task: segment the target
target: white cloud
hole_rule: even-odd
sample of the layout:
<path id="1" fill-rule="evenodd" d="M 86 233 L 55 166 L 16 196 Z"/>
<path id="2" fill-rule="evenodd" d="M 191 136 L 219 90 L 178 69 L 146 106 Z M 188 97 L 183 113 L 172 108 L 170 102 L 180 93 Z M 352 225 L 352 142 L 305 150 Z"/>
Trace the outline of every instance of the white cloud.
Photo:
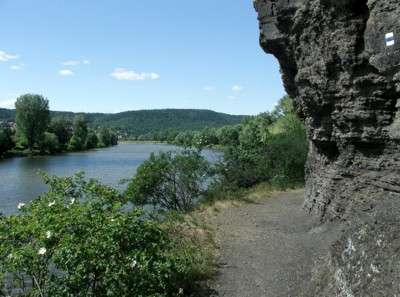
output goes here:
<path id="1" fill-rule="evenodd" d="M 19 65 L 14 65 L 10 66 L 10 69 L 16 71 L 22 70 L 24 66 L 23 64 L 17 64 Z"/>
<path id="2" fill-rule="evenodd" d="M 232 91 L 237 92 L 241 92 L 244 88 L 244 87 L 239 85 L 235 85 L 232 87 Z"/>
<path id="3" fill-rule="evenodd" d="M 80 65 L 81 62 L 76 60 L 71 60 L 63 62 L 62 61 L 61 65 L 66 66 L 76 66 Z"/>
<path id="4" fill-rule="evenodd" d="M 66 66 L 77 66 L 82 65 L 80 64 L 86 65 L 90 64 L 90 61 L 85 59 L 86 60 L 70 60 L 62 62 L 61 65 Z"/>
<path id="5" fill-rule="evenodd" d="M 125 69 L 123 68 L 116 68 L 113 73 L 109 74 L 113 77 L 118 80 L 140 81 L 147 80 L 156 80 L 160 78 L 159 74 L 155 73 L 146 73 L 144 72 L 138 73 L 134 71 Z"/>
<path id="6" fill-rule="evenodd" d="M 10 60 L 14 60 L 19 59 L 19 55 L 11 54 L 9 54 L 3 51 L 0 51 L 0 62 L 6 62 Z"/>
<path id="7" fill-rule="evenodd" d="M 208 92 L 213 91 L 216 89 L 214 86 L 205 86 L 204 85 L 203 90 Z"/>
<path id="8" fill-rule="evenodd" d="M 228 96 L 227 98 L 231 100 L 235 100 L 238 98 L 235 96 Z"/>
<path id="9" fill-rule="evenodd" d="M 74 72 L 68 69 L 63 69 L 59 71 L 59 75 L 64 76 L 70 76 L 74 75 Z"/>

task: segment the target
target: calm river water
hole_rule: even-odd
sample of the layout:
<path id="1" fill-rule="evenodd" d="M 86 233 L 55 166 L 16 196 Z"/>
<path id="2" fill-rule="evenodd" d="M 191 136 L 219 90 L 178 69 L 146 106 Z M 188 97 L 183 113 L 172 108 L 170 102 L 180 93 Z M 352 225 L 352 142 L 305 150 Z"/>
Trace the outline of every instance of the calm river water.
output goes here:
<path id="1" fill-rule="evenodd" d="M 149 157 L 150 153 L 153 152 L 177 150 L 178 148 L 174 146 L 161 144 L 148 144 L 126 143 L 113 147 L 82 152 L 65 154 L 54 156 L 44 156 L 28 158 L 13 158 L 0 161 L 0 213 L 7 215 L 15 213 L 19 202 L 26 202 L 36 197 L 47 190 L 38 173 L 39 169 L 53 175 L 64 176 L 69 176 L 79 171 L 84 171 L 88 178 L 96 178 L 106 184 L 117 187 L 121 187 L 118 182 L 122 179 L 132 177 L 135 173 L 138 166 Z M 211 151 L 205 151 L 204 154 L 209 161 L 216 161 L 219 155 Z"/>

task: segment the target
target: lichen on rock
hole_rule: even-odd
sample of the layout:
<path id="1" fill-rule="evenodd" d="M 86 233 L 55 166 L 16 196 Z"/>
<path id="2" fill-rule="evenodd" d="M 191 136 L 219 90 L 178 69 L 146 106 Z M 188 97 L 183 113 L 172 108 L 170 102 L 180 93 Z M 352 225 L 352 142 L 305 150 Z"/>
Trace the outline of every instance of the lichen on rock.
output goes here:
<path id="1" fill-rule="evenodd" d="M 391 254 L 400 244 L 390 233 L 400 229 L 400 169 L 400 2 L 396 0 L 256 0 L 254 3 L 260 23 L 260 42 L 263 49 L 277 58 L 280 64 L 283 82 L 287 93 L 294 98 L 297 112 L 305 122 L 310 143 L 307 167 L 306 194 L 304 207 L 312 213 L 320 217 L 322 222 L 332 221 L 343 221 L 344 235 L 331 250 L 331 280 L 335 283 L 335 275 L 340 268 L 340 279 L 346 280 L 349 292 L 355 296 L 393 296 L 400 293 L 400 267 L 387 264 L 387 259 L 400 262 L 400 255 Z M 344 264 L 341 258 L 349 239 L 360 246 Z M 358 236 L 363 229 L 369 230 L 368 239 L 359 243 Z M 378 248 L 372 245 L 381 234 L 380 244 L 390 249 L 382 249 L 383 253 L 378 253 Z M 381 255 L 372 264 L 373 253 Z M 360 255 L 363 251 L 369 256 L 364 259 Z M 327 296 L 341 296 L 332 294 Z"/>

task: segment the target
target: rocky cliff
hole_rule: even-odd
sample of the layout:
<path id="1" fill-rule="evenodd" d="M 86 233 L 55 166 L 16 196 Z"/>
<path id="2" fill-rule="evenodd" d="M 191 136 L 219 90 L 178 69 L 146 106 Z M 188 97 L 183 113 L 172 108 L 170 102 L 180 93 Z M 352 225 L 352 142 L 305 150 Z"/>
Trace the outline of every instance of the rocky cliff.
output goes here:
<path id="1" fill-rule="evenodd" d="M 261 45 L 266 52 L 272 54 L 279 60 L 283 81 L 288 94 L 294 98 L 298 114 L 304 119 L 310 141 L 310 145 L 307 172 L 305 208 L 320 217 L 323 222 L 340 221 L 343 225 L 343 235 L 332 248 L 324 264 L 320 265 L 309 296 L 400 296 L 400 185 L 400 2 L 396 0 L 255 0 L 254 4 L 259 16 Z"/>

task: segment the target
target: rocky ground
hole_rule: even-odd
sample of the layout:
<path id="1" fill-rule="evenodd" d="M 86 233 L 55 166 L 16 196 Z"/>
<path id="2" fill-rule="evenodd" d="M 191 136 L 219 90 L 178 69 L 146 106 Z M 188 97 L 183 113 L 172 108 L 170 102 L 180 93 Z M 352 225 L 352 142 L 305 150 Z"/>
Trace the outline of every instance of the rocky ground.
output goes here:
<path id="1" fill-rule="evenodd" d="M 233 207 L 222 210 L 214 220 L 217 227 L 217 240 L 220 253 L 218 262 L 220 269 L 212 288 L 216 293 L 212 296 L 247 297 L 297 297 L 310 281 L 314 264 L 321 257 L 326 255 L 329 247 L 338 236 L 339 232 L 338 226 L 325 224 L 321 226 L 310 216 L 302 210 L 302 204 L 304 200 L 304 191 L 299 190 L 285 193 L 280 193 L 240 207 Z"/>

